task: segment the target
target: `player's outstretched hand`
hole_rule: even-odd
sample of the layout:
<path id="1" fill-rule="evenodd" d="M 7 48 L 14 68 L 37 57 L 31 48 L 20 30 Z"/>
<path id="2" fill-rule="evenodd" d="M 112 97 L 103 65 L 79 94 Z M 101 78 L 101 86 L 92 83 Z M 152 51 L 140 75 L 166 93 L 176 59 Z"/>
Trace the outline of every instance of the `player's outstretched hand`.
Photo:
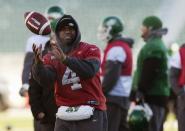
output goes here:
<path id="1" fill-rule="evenodd" d="M 52 41 L 51 44 L 52 52 L 56 58 L 60 60 L 62 63 L 66 58 L 66 56 L 62 50 L 56 42 Z"/>
<path id="2" fill-rule="evenodd" d="M 43 63 L 42 56 L 42 46 L 41 44 L 38 48 L 35 43 L 34 43 L 32 47 L 33 53 L 34 51 L 35 59 L 35 63 L 38 64 Z"/>

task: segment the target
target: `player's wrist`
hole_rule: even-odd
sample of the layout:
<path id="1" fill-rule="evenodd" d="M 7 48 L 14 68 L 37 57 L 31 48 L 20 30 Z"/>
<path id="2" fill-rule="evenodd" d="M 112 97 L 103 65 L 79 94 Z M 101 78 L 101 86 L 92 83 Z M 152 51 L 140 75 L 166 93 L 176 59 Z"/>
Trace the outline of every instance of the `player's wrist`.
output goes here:
<path id="1" fill-rule="evenodd" d="M 40 60 L 35 60 L 35 64 L 38 65 L 42 65 L 44 63 Z"/>
<path id="2" fill-rule="evenodd" d="M 65 62 L 67 58 L 67 56 L 65 54 L 62 58 L 61 56 L 61 62 L 64 63 L 65 63 Z"/>

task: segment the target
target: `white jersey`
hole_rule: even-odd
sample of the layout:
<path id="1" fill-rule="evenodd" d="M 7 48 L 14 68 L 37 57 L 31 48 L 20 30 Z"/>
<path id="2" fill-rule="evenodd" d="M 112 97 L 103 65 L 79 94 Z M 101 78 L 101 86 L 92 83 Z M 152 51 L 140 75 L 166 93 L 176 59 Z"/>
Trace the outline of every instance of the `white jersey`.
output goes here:
<path id="1" fill-rule="evenodd" d="M 27 53 L 28 52 L 33 52 L 32 47 L 33 44 L 36 44 L 38 47 L 41 43 L 42 47 L 42 51 L 44 49 L 46 42 L 51 38 L 48 36 L 34 35 L 33 35 L 27 40 L 25 52 Z"/>
<path id="2" fill-rule="evenodd" d="M 123 96 L 128 97 L 130 95 L 132 82 L 132 77 L 130 76 L 120 76 L 114 88 L 112 88 L 114 89 L 110 91 L 109 94 L 115 96 Z M 113 61 L 118 61 L 122 63 L 124 63 L 126 59 L 127 55 L 126 57 L 126 53 L 125 51 L 122 47 L 116 46 L 118 47 L 114 47 L 112 48 L 108 51 L 106 61 L 110 60 Z"/>
<path id="3" fill-rule="evenodd" d="M 173 55 L 170 59 L 170 67 L 174 67 L 180 69 L 181 69 L 181 65 L 180 54 L 178 51 L 177 53 Z"/>

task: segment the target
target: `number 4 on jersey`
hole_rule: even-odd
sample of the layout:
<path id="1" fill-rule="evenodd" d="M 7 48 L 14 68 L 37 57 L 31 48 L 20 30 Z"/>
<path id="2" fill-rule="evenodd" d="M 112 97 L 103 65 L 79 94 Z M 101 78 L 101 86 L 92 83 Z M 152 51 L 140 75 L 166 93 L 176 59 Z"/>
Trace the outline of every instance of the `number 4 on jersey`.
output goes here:
<path id="1" fill-rule="evenodd" d="M 76 75 L 76 73 L 71 70 L 71 69 L 67 67 L 63 77 L 62 80 L 62 85 L 72 84 L 71 88 L 72 90 L 76 90 L 82 88 L 81 84 L 78 82 L 80 82 L 80 78 Z"/>

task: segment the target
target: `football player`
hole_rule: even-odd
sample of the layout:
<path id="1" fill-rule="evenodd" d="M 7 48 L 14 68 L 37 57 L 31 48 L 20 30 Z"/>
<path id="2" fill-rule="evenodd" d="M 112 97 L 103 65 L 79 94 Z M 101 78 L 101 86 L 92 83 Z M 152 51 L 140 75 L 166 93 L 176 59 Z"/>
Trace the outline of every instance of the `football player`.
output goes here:
<path id="1" fill-rule="evenodd" d="M 141 98 L 144 98 L 145 102 L 149 105 L 153 113 L 153 117 L 152 117 L 150 122 L 149 123 L 149 130 L 152 131 L 161 131 L 161 127 L 163 127 L 164 120 L 165 116 L 165 108 L 167 104 L 169 95 L 170 95 L 170 91 L 168 79 L 168 63 L 167 50 L 164 43 L 162 39 L 163 36 L 167 34 L 167 28 L 163 28 L 163 24 L 161 20 L 156 16 L 147 16 L 143 21 L 141 30 L 143 39 L 146 43 L 142 48 L 139 53 L 137 60 L 137 64 L 134 82 L 133 82 L 136 88 L 137 86 L 137 91 L 136 96 L 138 93 Z"/>
<path id="2" fill-rule="evenodd" d="M 24 61 L 22 76 L 22 86 L 19 93 L 20 93 L 21 96 L 25 96 L 28 90 L 29 86 L 29 75 L 33 59 L 34 55 L 33 50 L 32 52 L 32 47 L 33 43 L 40 45 L 41 43 L 44 50 L 45 43 L 50 39 L 49 36 L 47 36 L 35 35 L 35 34 L 33 35 L 32 36 L 28 38 L 26 45 Z M 56 20 L 64 15 L 64 12 L 62 8 L 58 6 L 52 6 L 48 8 L 46 12 L 46 17 L 50 20 L 51 28 L 54 29 L 56 24 Z"/>
<path id="3" fill-rule="evenodd" d="M 114 16 L 110 16 L 106 18 L 105 18 L 101 25 L 99 29 L 98 36 L 103 40 L 107 42 L 106 49 L 105 47 L 103 61 L 101 66 L 102 72 L 103 81 L 102 82 L 103 91 L 106 96 L 107 100 L 107 104 L 108 126 L 108 131 L 128 131 L 128 125 L 126 119 L 128 111 L 129 106 L 130 104 L 129 97 L 131 89 L 132 77 L 131 78 L 132 68 L 132 53 L 131 48 L 133 43 L 133 39 L 123 37 L 122 34 L 123 28 L 124 30 L 123 24 L 119 18 Z"/>
<path id="4" fill-rule="evenodd" d="M 31 75 L 30 74 L 32 63 L 34 58 L 34 54 L 32 50 L 32 47 L 33 43 L 39 45 L 41 44 L 43 48 L 41 49 L 43 50 L 49 47 L 50 43 L 50 40 L 55 39 L 53 34 L 47 36 L 35 35 L 35 34 L 30 37 L 29 37 L 27 41 L 25 55 L 23 68 L 22 75 L 22 86 L 19 92 L 21 96 L 25 97 L 25 96 L 30 98 L 29 100 L 31 108 L 32 113 L 34 117 L 34 130 L 37 131 L 45 131 L 50 130 L 48 131 L 54 130 L 54 128 L 56 108 L 55 102 L 53 98 L 53 90 L 51 89 L 45 89 L 35 81 L 33 80 Z M 56 22 L 56 20 L 64 15 L 63 9 L 61 7 L 57 6 L 52 6 L 46 10 L 46 16 L 50 21 L 50 22 L 52 29 L 54 29 Z M 28 91 L 29 89 L 29 93 L 28 95 Z"/>
<path id="5" fill-rule="evenodd" d="M 177 113 L 178 127 L 178 131 L 183 131 L 185 130 L 185 126 L 184 124 L 185 120 L 184 113 L 185 112 L 184 109 L 185 103 L 184 105 L 185 93 L 185 62 L 184 63 L 185 57 L 185 44 L 183 44 L 178 51 L 178 52 L 173 55 L 170 61 L 170 67 L 171 65 L 170 72 L 170 82 L 174 93 L 177 98 L 176 100 L 177 104 Z"/>
<path id="6" fill-rule="evenodd" d="M 77 22 L 75 20 L 72 16 L 68 15 L 64 15 L 58 22 L 55 30 L 57 41 L 52 44 L 52 51 L 46 55 L 42 60 L 41 51 L 41 47 L 37 47 L 36 45 L 33 45 L 33 50 L 35 54 L 35 60 L 34 64 L 32 68 L 32 72 L 35 80 L 36 80 L 44 86 L 55 85 L 55 97 L 58 107 L 57 117 L 55 125 L 55 131 L 67 131 L 71 130 L 76 131 L 106 131 L 107 127 L 106 111 L 105 98 L 102 91 L 100 80 L 100 74 L 99 70 L 100 66 L 100 51 L 98 47 L 94 45 L 89 44 L 85 42 L 80 41 L 81 37 Z"/>

